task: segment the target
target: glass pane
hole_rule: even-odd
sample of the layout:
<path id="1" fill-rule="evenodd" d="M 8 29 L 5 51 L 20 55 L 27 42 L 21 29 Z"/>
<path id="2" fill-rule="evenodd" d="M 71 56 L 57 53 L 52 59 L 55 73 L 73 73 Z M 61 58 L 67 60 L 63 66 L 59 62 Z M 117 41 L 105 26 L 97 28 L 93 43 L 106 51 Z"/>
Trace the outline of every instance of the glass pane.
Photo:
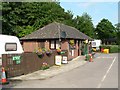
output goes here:
<path id="1" fill-rule="evenodd" d="M 17 44 L 15 43 L 6 43 L 5 48 L 6 51 L 16 51 L 17 49 Z"/>
<path id="2" fill-rule="evenodd" d="M 60 48 L 60 44 L 59 40 L 56 40 L 56 49 Z"/>
<path id="3" fill-rule="evenodd" d="M 54 41 L 51 41 L 51 49 L 54 49 L 55 48 Z"/>

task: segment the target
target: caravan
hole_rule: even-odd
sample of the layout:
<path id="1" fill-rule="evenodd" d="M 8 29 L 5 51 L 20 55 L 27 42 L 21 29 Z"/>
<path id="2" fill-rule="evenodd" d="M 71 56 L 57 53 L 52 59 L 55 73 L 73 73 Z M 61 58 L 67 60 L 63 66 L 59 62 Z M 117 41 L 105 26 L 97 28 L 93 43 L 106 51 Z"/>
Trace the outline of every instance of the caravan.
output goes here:
<path id="1" fill-rule="evenodd" d="M 4 35 L 0 34 L 0 65 L 2 65 L 2 54 L 19 54 L 24 52 L 19 40 L 16 36 Z"/>

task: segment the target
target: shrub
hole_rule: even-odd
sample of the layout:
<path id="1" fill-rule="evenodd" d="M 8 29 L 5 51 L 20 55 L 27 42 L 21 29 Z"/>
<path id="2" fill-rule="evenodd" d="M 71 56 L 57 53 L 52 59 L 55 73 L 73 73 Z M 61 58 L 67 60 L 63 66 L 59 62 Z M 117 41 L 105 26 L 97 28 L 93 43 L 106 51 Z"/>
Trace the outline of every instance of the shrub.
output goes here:
<path id="1" fill-rule="evenodd" d="M 119 49 L 118 50 L 118 46 L 114 45 L 110 47 L 110 53 L 117 53 Z"/>
<path id="2" fill-rule="evenodd" d="M 90 59 L 90 55 L 88 53 L 85 58 L 86 61 L 89 61 Z"/>

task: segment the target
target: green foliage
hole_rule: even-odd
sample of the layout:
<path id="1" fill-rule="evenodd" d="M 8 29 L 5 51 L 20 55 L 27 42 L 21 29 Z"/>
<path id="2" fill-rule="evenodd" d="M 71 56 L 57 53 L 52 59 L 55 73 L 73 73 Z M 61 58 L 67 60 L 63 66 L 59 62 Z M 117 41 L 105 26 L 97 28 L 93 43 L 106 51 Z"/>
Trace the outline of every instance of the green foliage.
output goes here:
<path id="1" fill-rule="evenodd" d="M 57 1 L 55 2 L 3 2 L 2 5 L 2 13 L 3 17 L 2 18 L 3 30 L 3 34 L 14 35 L 19 36 L 17 37 L 22 37 L 28 34 L 29 34 L 34 31 L 39 29 L 39 28 L 43 27 L 48 24 L 55 21 L 61 23 L 63 23 L 70 26 L 75 27 L 82 32 L 86 34 L 91 37 L 93 37 L 93 34 L 94 30 L 91 18 L 88 14 L 84 13 L 81 17 L 79 16 L 75 18 L 73 18 L 73 13 L 70 11 L 68 10 L 66 13 L 64 10 L 60 5 L 61 4 Z"/>
<path id="2" fill-rule="evenodd" d="M 82 32 L 91 37 L 94 37 L 94 28 L 91 17 L 86 13 L 82 13 L 84 14 L 81 16 L 79 16 L 75 17 L 74 22 L 75 27 Z"/>
<path id="3" fill-rule="evenodd" d="M 109 52 L 112 53 L 116 53 L 120 52 L 120 47 L 117 45 L 101 45 L 100 47 L 105 49 L 109 49 Z"/>
<path id="4" fill-rule="evenodd" d="M 50 65 L 48 63 L 44 62 L 41 67 L 41 70 L 45 70 L 50 68 Z"/>
<path id="5" fill-rule="evenodd" d="M 97 38 L 103 40 L 111 38 L 114 38 L 116 36 L 115 29 L 115 28 L 112 24 L 108 19 L 102 19 L 98 24 L 95 30 L 97 34 Z"/>
<path id="6" fill-rule="evenodd" d="M 24 26 L 22 27 L 18 26 L 14 27 L 14 29 L 13 30 L 16 35 L 16 36 L 21 37 L 22 37 L 29 34 L 34 31 L 32 26 L 27 25 L 29 26 Z"/>
<path id="7" fill-rule="evenodd" d="M 117 44 L 120 45 L 120 23 L 119 23 L 115 25 L 116 34 L 117 38 Z"/>
<path id="8" fill-rule="evenodd" d="M 1 20 L 2 18 L 2 28 L 3 34 L 14 35 L 20 37 L 24 37 L 24 36 L 29 34 L 34 31 L 39 29 L 40 28 L 44 27 L 46 25 L 55 21 L 61 23 L 74 27 L 80 31 L 93 38 L 95 38 L 96 34 L 97 33 L 98 33 L 97 38 L 102 39 L 104 39 L 114 37 L 116 36 L 116 31 L 118 32 L 118 28 L 117 27 L 115 32 L 114 29 L 114 28 L 111 23 L 106 19 L 100 20 L 102 21 L 98 24 L 95 30 L 92 22 L 92 18 L 87 13 L 83 13 L 83 15 L 81 16 L 76 16 L 74 19 L 73 16 L 74 16 L 72 12 L 68 10 L 67 12 L 60 6 L 60 2 L 58 2 L 58 0 L 54 2 L 51 1 L 53 0 L 49 0 L 52 2 L 2 2 L 2 5 L 0 2 L 0 10 L 2 7 L 2 17 L 0 17 Z M 118 33 L 117 35 L 120 36 Z M 96 33 L 95 31 L 96 30 Z"/>
<path id="9" fill-rule="evenodd" d="M 2 7 L 3 8 L 2 11 L 3 16 L 2 18 L 3 30 L 3 34 L 6 34 L 15 35 L 19 37 L 22 37 L 42 27 L 52 22 L 56 21 L 60 22 L 60 21 L 64 20 L 65 14 L 64 9 L 58 4 L 60 3 L 54 2 L 8 2 L 10 3 L 6 2 L 3 2 Z"/>
<path id="10" fill-rule="evenodd" d="M 85 57 L 85 61 L 89 61 L 90 59 L 90 55 L 88 53 Z"/>
<path id="11" fill-rule="evenodd" d="M 110 48 L 110 53 L 115 53 L 119 52 L 119 50 L 118 46 L 113 46 L 111 47 Z"/>

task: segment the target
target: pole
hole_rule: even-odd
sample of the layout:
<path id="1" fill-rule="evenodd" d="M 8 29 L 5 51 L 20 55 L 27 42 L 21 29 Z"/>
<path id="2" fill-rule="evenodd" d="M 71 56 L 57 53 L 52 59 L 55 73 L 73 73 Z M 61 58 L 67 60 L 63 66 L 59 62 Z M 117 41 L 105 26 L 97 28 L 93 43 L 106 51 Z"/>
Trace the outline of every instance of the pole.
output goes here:
<path id="1" fill-rule="evenodd" d="M 60 24 L 58 22 L 58 25 L 59 37 L 60 49 L 61 47 L 61 33 L 60 28 Z"/>

